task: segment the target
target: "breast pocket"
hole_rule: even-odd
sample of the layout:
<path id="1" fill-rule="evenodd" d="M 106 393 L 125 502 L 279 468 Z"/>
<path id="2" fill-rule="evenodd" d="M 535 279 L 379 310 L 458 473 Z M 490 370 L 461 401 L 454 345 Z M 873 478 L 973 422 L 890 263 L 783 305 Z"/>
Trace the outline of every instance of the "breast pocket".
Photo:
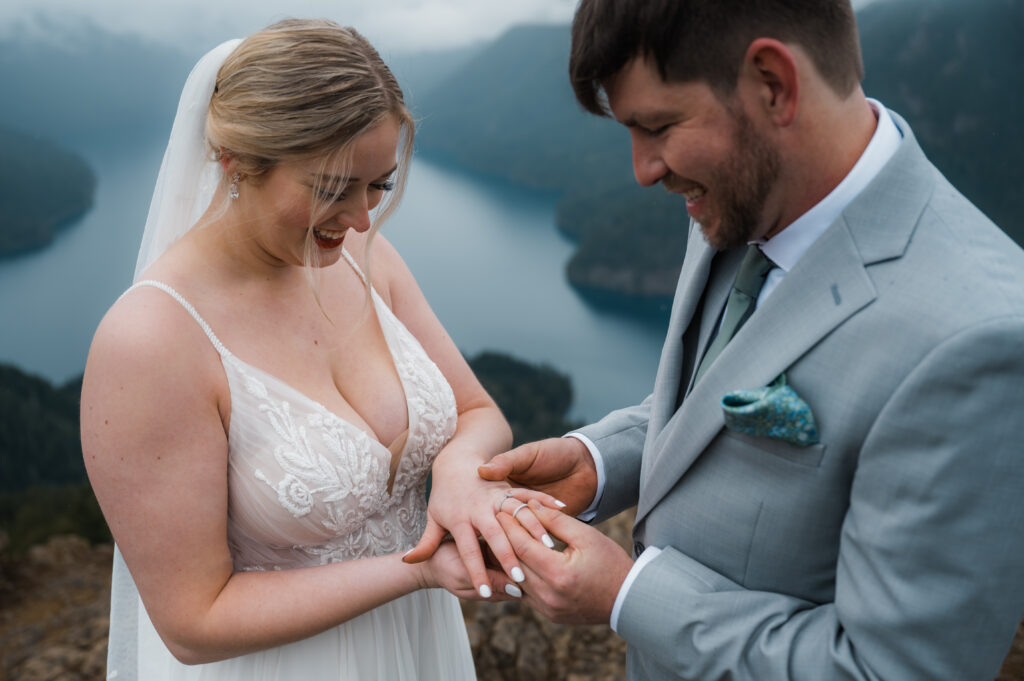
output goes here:
<path id="1" fill-rule="evenodd" d="M 727 430 L 722 433 L 722 440 L 731 442 L 748 456 L 756 457 L 762 454 L 774 456 L 798 465 L 815 468 L 821 465 L 826 449 L 826 444 L 820 443 L 804 447 L 795 446 L 781 440 L 765 437 L 756 437 L 733 432 Z"/>

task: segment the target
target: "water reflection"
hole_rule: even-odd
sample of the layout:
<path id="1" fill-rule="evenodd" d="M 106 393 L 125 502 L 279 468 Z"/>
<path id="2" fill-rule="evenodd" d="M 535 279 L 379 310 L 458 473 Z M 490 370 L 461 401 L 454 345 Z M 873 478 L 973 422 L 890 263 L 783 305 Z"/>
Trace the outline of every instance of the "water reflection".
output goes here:
<path id="1" fill-rule="evenodd" d="M 572 415 L 578 418 L 597 418 L 607 411 L 642 399 L 651 388 L 664 331 L 664 318 L 630 318 L 590 306 L 566 284 L 564 269 L 573 247 L 554 227 L 555 197 L 486 181 L 422 158 L 415 161 L 403 204 L 384 230 L 411 267 L 432 306 L 460 348 L 470 355 L 486 349 L 502 351 L 531 362 L 545 363 L 571 375 L 576 396 Z M 149 200 L 163 147 L 78 148 L 94 167 L 99 178 L 94 210 L 79 224 L 67 230 L 46 250 L 0 263 L 0 359 L 60 383 L 82 372 L 90 338 L 104 311 L 130 283 Z"/>

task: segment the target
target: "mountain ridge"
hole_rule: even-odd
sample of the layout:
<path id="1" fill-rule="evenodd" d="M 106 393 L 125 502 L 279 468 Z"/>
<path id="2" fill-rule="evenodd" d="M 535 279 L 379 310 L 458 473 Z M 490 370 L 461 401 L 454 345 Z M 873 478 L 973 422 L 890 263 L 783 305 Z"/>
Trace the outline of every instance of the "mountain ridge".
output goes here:
<path id="1" fill-rule="evenodd" d="M 418 145 L 422 151 L 478 172 L 530 187 L 560 192 L 556 224 L 579 243 L 567 267 L 568 279 L 580 292 L 610 294 L 615 304 L 629 308 L 646 298 L 665 304 L 672 296 L 684 252 L 688 218 L 683 200 L 658 189 L 641 189 L 633 181 L 628 134 L 616 123 L 584 113 L 575 102 L 566 73 L 569 46 L 568 26 L 522 26 L 510 29 L 419 100 L 423 123 Z M 1024 243 L 1024 221 L 1016 214 L 1016 188 L 1024 184 L 1024 170 L 1016 161 L 1024 152 L 1024 136 L 1015 134 L 1022 80 L 1016 71 L 1024 53 L 1019 36 L 1024 34 L 1024 0 L 991 0 L 981 5 L 943 0 L 906 0 L 870 4 L 858 13 L 866 71 L 865 91 L 906 117 L 929 157 L 950 180 L 1019 243 Z"/>

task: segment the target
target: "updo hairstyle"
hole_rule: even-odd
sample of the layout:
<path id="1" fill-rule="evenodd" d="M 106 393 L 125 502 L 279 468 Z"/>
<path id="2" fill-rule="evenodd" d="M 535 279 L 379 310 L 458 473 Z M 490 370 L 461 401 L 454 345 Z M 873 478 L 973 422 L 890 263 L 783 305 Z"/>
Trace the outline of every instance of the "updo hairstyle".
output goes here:
<path id="1" fill-rule="evenodd" d="M 277 163 L 321 159 L 323 170 L 340 162 L 343 168 L 351 165 L 350 146 L 355 138 L 393 115 L 402 131 L 399 167 L 395 179 L 395 190 L 381 202 L 374 225 L 374 232 L 399 202 L 412 152 L 415 125 L 397 81 L 372 45 L 358 31 L 327 20 L 288 19 L 274 24 L 242 41 L 221 65 L 207 115 L 206 136 L 214 160 L 230 156 L 244 182 L 256 184 Z M 312 222 L 329 206 L 334 197 L 324 195 L 316 186 Z M 307 255 L 315 252 L 310 234 Z"/>

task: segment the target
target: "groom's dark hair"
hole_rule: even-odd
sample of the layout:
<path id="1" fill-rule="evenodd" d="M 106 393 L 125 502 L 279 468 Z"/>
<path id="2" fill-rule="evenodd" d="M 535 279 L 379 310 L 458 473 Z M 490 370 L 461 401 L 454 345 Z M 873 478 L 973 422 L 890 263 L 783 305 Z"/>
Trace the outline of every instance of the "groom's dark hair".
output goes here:
<path id="1" fill-rule="evenodd" d="M 735 89 L 742 60 L 751 41 L 763 36 L 798 45 L 807 53 L 826 82 L 841 96 L 849 95 L 863 78 L 863 68 L 855 17 L 850 0 L 581 0 L 573 23 L 569 75 L 578 100 L 585 109 L 599 115 L 608 115 L 603 96 L 603 84 L 636 56 L 651 58 L 665 82 L 705 82 L 720 95 L 730 95 Z"/>

